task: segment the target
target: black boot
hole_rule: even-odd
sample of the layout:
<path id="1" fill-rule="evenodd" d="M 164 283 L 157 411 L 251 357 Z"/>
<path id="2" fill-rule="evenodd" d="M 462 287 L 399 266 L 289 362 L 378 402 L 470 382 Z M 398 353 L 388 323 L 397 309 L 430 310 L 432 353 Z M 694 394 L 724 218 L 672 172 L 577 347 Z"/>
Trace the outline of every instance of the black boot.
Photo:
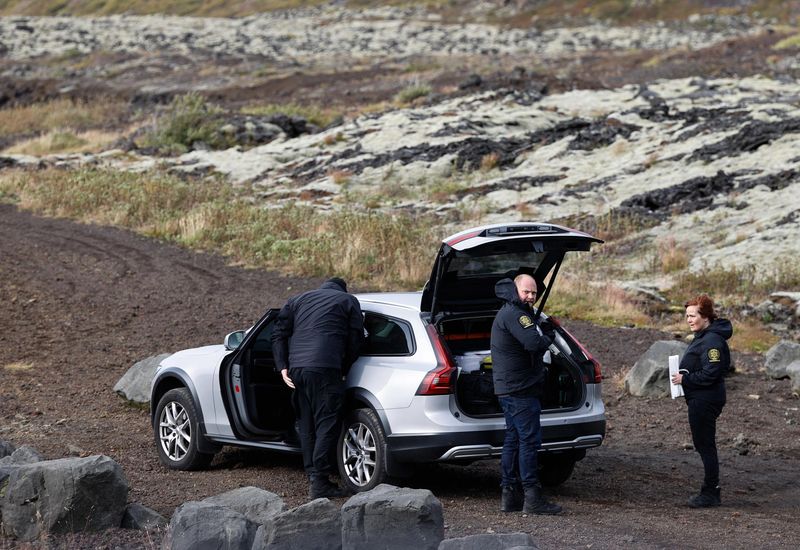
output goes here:
<path id="1" fill-rule="evenodd" d="M 719 485 L 713 488 L 710 488 L 704 485 L 701 489 L 700 493 L 689 498 L 688 502 L 688 506 L 692 508 L 704 508 L 720 506 L 721 504 L 721 494 Z"/>
<path id="2" fill-rule="evenodd" d="M 517 512 L 522 510 L 523 508 L 524 493 L 521 484 L 514 484 L 516 485 L 502 487 L 501 504 L 501 511 L 506 512 Z"/>
<path id="3" fill-rule="evenodd" d="M 309 498 L 312 500 L 319 498 L 334 498 L 346 496 L 346 492 L 337 485 L 329 480 L 327 476 L 315 476 L 311 481 L 309 493 Z"/>
<path id="4" fill-rule="evenodd" d="M 559 514 L 562 510 L 562 506 L 548 502 L 543 494 L 540 486 L 529 487 L 524 489 L 524 501 L 523 512 L 535 514 L 550 515 Z"/>

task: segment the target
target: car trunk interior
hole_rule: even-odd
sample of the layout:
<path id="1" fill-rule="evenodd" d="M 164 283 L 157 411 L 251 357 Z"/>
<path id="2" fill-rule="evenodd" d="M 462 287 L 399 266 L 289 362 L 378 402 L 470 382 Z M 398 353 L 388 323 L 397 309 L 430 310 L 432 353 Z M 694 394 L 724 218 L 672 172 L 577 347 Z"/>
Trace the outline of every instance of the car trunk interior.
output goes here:
<path id="1" fill-rule="evenodd" d="M 465 415 L 477 417 L 502 414 L 497 398 L 494 394 L 490 348 L 491 327 L 494 319 L 494 312 L 481 315 L 453 318 L 440 321 L 439 330 L 459 368 L 459 373 L 456 384 L 456 397 L 459 408 Z M 583 401 L 583 376 L 580 368 L 572 356 L 572 349 L 567 340 L 568 336 L 559 329 L 559 337 L 551 348 L 550 363 L 546 365 L 547 372 L 542 407 L 543 411 L 571 409 L 579 407 Z"/>

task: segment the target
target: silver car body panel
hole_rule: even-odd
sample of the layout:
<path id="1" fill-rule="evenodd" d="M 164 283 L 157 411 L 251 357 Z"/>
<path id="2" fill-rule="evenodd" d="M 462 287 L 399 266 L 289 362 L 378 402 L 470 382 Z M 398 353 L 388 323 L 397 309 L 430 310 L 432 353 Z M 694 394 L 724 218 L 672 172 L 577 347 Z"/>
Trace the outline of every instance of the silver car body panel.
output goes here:
<path id="1" fill-rule="evenodd" d="M 448 434 L 495 433 L 506 428 L 501 414 L 478 417 L 469 416 L 459 409 L 456 395 L 415 395 L 426 374 L 437 366 L 437 358 L 426 329 L 428 315 L 421 310 L 422 292 L 400 292 L 395 293 L 366 293 L 356 295 L 364 312 L 370 312 L 398 319 L 410 327 L 413 338 L 413 352 L 406 355 L 362 356 L 355 362 L 346 379 L 346 388 L 371 395 L 372 403 L 383 423 L 386 435 L 397 440 L 409 440 L 430 436 L 439 438 L 438 450 L 443 437 L 448 442 Z M 214 442 L 274 449 L 297 449 L 283 442 L 236 439 L 221 393 L 220 367 L 225 357 L 233 352 L 222 345 L 212 345 L 178 352 L 164 359 L 157 370 L 153 383 L 153 391 L 162 379 L 171 376 L 190 381 L 206 437 Z M 605 423 L 605 410 L 600 394 L 600 383 L 584 383 L 585 397 L 577 408 L 543 412 L 542 424 L 545 428 L 587 423 Z M 497 456 L 502 448 L 495 444 L 475 441 L 470 444 L 454 444 L 437 455 L 441 461 Z M 600 445 L 604 434 L 587 434 L 543 442 L 544 450 L 578 449 Z M 476 236 L 476 230 L 484 231 L 495 227 L 508 227 L 515 224 L 500 224 L 464 231 L 443 241 L 455 249 L 462 250 L 491 242 L 493 238 Z M 583 233 L 567 230 L 570 237 L 598 240 Z M 503 235 L 503 239 L 532 238 L 528 235 Z M 563 340 L 560 347 L 567 350 Z"/>

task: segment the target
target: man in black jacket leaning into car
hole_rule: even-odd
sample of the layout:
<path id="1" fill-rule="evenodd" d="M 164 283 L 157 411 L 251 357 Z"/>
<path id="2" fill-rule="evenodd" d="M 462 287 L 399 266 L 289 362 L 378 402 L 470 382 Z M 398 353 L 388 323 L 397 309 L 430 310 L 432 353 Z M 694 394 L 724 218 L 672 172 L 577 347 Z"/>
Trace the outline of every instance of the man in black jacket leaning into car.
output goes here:
<path id="1" fill-rule="evenodd" d="M 491 350 L 494 387 L 505 416 L 506 430 L 501 459 L 502 476 L 501 481 L 502 491 L 501 510 L 505 512 L 520 511 L 537 514 L 557 514 L 562 510 L 559 505 L 548 502 L 543 495 L 538 478 L 538 450 L 541 446 L 540 403 L 544 387 L 545 377 L 543 356 L 555 338 L 553 326 L 546 321 L 534 320 L 532 306 L 537 298 L 537 283 L 530 275 L 520 274 L 514 280 L 504 279 L 497 282 L 494 293 L 505 302 L 494 319 L 491 335 Z"/>
<path id="2" fill-rule="evenodd" d="M 299 421 L 299 433 L 305 469 L 310 479 L 310 499 L 344 496 L 344 492 L 328 478 L 336 469 L 334 457 L 344 396 L 343 376 L 358 357 L 363 338 L 363 318 L 358 299 L 347 293 L 345 280 L 335 277 L 322 284 L 319 289 L 306 292 L 289 299 L 278 315 L 272 337 L 273 356 L 285 383 L 294 390 L 293 401 Z"/>

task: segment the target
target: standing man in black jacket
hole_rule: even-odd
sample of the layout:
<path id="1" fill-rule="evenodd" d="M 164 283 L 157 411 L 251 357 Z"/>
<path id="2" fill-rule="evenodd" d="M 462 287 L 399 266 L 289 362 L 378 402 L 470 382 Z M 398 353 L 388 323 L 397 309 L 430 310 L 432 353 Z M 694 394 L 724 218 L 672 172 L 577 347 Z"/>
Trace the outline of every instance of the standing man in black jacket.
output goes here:
<path id="1" fill-rule="evenodd" d="M 554 328 L 547 322 L 534 321 L 532 307 L 537 298 L 537 283 L 530 275 L 522 274 L 513 279 L 502 279 L 495 286 L 495 294 L 504 302 L 493 323 L 491 335 L 491 346 L 494 386 L 505 416 L 506 432 L 501 459 L 502 476 L 501 481 L 502 491 L 501 510 L 505 512 L 520 511 L 537 514 L 558 514 L 562 509 L 559 505 L 547 502 L 538 479 L 538 451 L 541 445 L 540 402 L 545 382 L 544 355 L 554 339 Z"/>
<path id="2" fill-rule="evenodd" d="M 344 496 L 344 492 L 328 477 L 336 471 L 334 455 L 340 424 L 344 393 L 343 377 L 358 357 L 363 338 L 363 317 L 358 300 L 347 292 L 345 281 L 335 276 L 322 284 L 319 289 L 306 292 L 289 299 L 278 315 L 272 337 L 273 356 L 284 381 L 289 387 L 295 389 L 293 399 L 299 422 L 300 439 L 305 469 L 310 481 L 310 499 Z"/>

